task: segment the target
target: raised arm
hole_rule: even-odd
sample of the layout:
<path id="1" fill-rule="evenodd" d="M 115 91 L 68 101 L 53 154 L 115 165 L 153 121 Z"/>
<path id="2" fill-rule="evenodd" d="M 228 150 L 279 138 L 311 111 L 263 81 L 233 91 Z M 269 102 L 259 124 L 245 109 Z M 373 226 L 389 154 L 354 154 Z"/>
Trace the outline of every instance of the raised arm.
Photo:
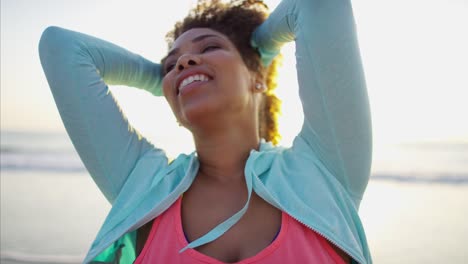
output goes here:
<path id="1" fill-rule="evenodd" d="M 147 154 L 156 157 L 154 166 L 167 166 L 167 159 L 164 152 L 157 149 L 131 127 L 106 84 L 111 84 L 132 86 L 147 90 L 156 95 L 160 95 L 160 66 L 113 44 L 87 35 L 57 27 L 49 27 L 43 32 L 39 45 L 40 60 L 62 120 L 74 146 L 87 169 L 107 199 L 112 203 L 120 191 L 139 158 Z"/>
<path id="2" fill-rule="evenodd" d="M 283 0 L 261 27 L 257 29 L 252 38 L 252 44 L 258 47 L 266 64 L 267 64 L 285 42 L 295 40 L 296 48 L 296 63 L 300 95 L 304 113 L 304 123 L 301 131 L 295 141 L 293 148 L 304 149 L 296 145 L 304 145 L 316 154 L 329 171 L 333 173 L 358 204 L 367 185 L 370 173 L 372 141 L 370 113 L 367 93 L 356 33 L 355 24 L 350 0 Z"/>

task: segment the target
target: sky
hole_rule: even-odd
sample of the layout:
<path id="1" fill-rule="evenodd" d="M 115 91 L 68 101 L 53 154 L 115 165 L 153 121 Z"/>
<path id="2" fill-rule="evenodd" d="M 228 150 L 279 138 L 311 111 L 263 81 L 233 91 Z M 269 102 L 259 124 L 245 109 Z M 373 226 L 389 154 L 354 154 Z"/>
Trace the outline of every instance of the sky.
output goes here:
<path id="1" fill-rule="evenodd" d="M 468 142 L 468 30 L 468 0 L 462 0 L 384 0 L 352 0 L 370 100 L 375 144 L 387 144 L 420 141 L 441 141 Z M 195 0 L 184 0 L 161 1 L 85 0 L 77 1 L 59 0 L 1 0 L 1 130 L 65 131 L 40 64 L 37 47 L 41 34 L 46 27 L 54 25 L 86 33 L 112 42 L 154 61 L 159 61 L 166 51 L 165 34 L 177 20 L 181 19 Z M 178 138 L 178 144 L 191 148 L 191 137 L 187 130 L 178 127 L 165 100 L 151 96 L 147 92 L 127 87 L 110 87 L 132 125 L 151 140 L 174 144 L 174 137 Z M 283 102 L 283 113 L 280 120 L 280 131 L 283 136 L 282 145 L 289 145 L 300 128 L 303 119 L 297 94 L 294 53 L 294 47 L 292 43 L 282 48 L 285 59 L 279 81 L 278 93 Z M 273 8 L 278 4 L 278 0 L 265 1 Z"/>

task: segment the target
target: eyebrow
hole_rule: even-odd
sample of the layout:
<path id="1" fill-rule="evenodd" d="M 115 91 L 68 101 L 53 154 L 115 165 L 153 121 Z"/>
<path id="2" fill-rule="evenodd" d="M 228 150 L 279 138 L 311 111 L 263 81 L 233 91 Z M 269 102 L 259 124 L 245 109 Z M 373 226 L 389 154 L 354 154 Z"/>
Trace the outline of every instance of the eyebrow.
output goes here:
<path id="1" fill-rule="evenodd" d="M 196 37 L 192 39 L 192 43 L 200 42 L 201 41 L 206 38 L 211 37 L 216 37 L 221 38 L 217 35 L 213 34 L 205 34 Z M 163 61 L 164 60 L 165 60 L 169 57 L 179 52 L 180 49 L 178 48 L 176 48 L 172 50 L 164 57 Z"/>

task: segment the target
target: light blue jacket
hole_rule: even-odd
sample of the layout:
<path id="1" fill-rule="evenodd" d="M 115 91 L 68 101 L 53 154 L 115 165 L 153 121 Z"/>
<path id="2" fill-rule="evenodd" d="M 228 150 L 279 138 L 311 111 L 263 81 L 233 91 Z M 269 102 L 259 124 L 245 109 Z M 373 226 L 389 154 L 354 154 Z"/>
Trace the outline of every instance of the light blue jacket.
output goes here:
<path id="1" fill-rule="evenodd" d="M 371 125 L 368 99 L 357 39 L 351 4 L 349 0 L 283 0 L 264 23 L 254 32 L 251 42 L 261 53 L 265 64 L 269 63 L 285 42 L 295 41 L 299 91 L 304 113 L 304 125 L 290 148 L 275 147 L 263 141 L 258 150 L 252 150 L 245 166 L 245 176 L 249 198 L 253 190 L 265 200 L 323 236 L 360 263 L 372 263 L 364 231 L 358 213 L 358 208 L 369 179 L 371 162 Z M 188 189 L 196 176 L 199 165 L 196 153 L 180 155 L 170 164 L 164 151 L 157 148 L 132 128 L 116 103 L 107 85 L 124 85 L 143 89 L 155 95 L 161 95 L 160 65 L 108 42 L 80 33 L 56 27 L 48 27 L 43 34 L 39 45 L 40 59 L 64 125 L 85 166 L 105 196 L 112 203 L 112 208 L 83 262 L 130 263 L 136 258 L 134 249 L 136 229 L 159 215 L 172 205 L 181 194 Z M 248 206 L 249 200 L 243 209 L 202 237 L 189 244 L 192 248 L 209 242 L 220 236 L 241 218 Z"/>

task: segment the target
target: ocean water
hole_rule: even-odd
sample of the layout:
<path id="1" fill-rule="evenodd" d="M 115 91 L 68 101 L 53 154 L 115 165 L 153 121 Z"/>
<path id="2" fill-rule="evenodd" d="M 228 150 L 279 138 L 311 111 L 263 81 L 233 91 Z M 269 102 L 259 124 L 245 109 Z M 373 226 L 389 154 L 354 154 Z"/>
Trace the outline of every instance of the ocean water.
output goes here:
<path id="1" fill-rule="evenodd" d="M 2 131 L 1 140 L 0 196 L 1 208 L 0 230 L 1 242 L 0 263 L 80 263 L 110 208 L 110 206 L 98 189 L 87 172 L 67 135 L 62 133 L 33 133 Z"/>
<path id="2" fill-rule="evenodd" d="M 360 212 L 375 263 L 468 263 L 468 252 L 465 247 L 468 242 L 468 225 L 465 220 L 468 209 L 468 143 L 416 143 L 395 145 L 375 148 L 372 175 L 360 208 Z M 0 232 L 1 240 L 0 263 L 80 263 L 104 220 L 110 206 L 87 173 L 66 133 L 42 133 L 1 131 L 1 165 L 0 169 L 1 207 Z"/>

